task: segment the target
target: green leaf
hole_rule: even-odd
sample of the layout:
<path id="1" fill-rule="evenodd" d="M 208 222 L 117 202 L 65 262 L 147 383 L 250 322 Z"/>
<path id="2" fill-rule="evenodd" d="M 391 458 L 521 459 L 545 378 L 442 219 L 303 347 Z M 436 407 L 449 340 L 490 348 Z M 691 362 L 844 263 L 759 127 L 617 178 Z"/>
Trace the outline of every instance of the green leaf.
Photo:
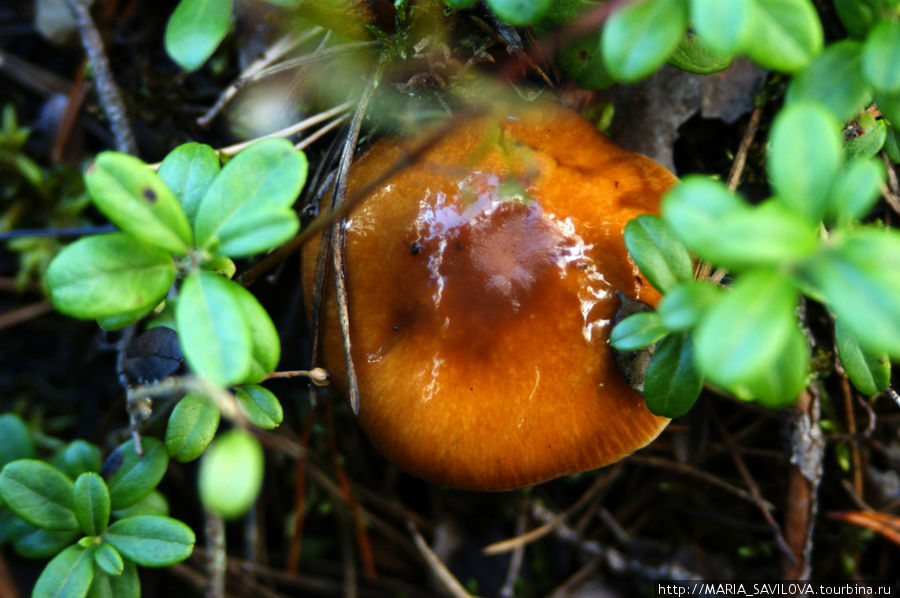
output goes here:
<path id="1" fill-rule="evenodd" d="M 802 331 L 795 325 L 790 328 L 786 339 L 770 364 L 727 387 L 737 396 L 746 400 L 754 399 L 767 408 L 778 408 L 792 405 L 807 383 L 809 361 L 810 357 L 808 345 Z"/>
<path id="2" fill-rule="evenodd" d="M 873 25 L 878 21 L 872 7 L 864 1 L 856 0 L 834 0 L 834 5 L 841 21 L 848 32 L 854 37 L 858 39 L 864 39 Z"/>
<path id="3" fill-rule="evenodd" d="M 551 4 L 551 0 L 486 0 L 487 5 L 499 18 L 509 25 L 518 26 L 524 26 L 536 23 L 546 14 Z"/>
<path id="4" fill-rule="evenodd" d="M 95 536 L 100 534 L 106 529 L 110 515 L 110 498 L 108 490 L 104 481 L 97 473 L 87 472 L 80 475 L 76 480 L 74 486 L 74 512 L 83 532 L 89 536 Z"/>
<path id="5" fill-rule="evenodd" d="M 15 414 L 7 413 L 0 416 L 0 437 L 3 441 L 0 445 L 0 468 L 12 461 L 19 459 L 29 459 L 34 457 L 34 447 L 29 430 L 23 420 Z"/>
<path id="6" fill-rule="evenodd" d="M 690 255 L 685 247 L 679 240 L 665 220 L 657 216 L 644 214 L 628 222 L 624 230 L 624 236 L 626 247 L 642 272 L 656 289 L 664 293 L 681 283 L 693 279 L 693 268 Z"/>
<path id="7" fill-rule="evenodd" d="M 135 323 L 142 319 L 153 311 L 157 306 L 157 304 L 150 304 L 139 309 L 111 316 L 97 318 L 98 325 L 105 330 L 109 331 L 118 330 Z"/>
<path id="8" fill-rule="evenodd" d="M 842 140 L 840 123 L 832 113 L 819 104 L 802 102 L 796 102 L 782 109 L 773 124 L 770 140 L 771 147 L 767 159 L 768 171 L 778 199 L 788 207 L 805 216 L 813 223 L 818 223 L 823 216 L 830 186 L 840 165 Z"/>
<path id="9" fill-rule="evenodd" d="M 112 511 L 113 517 L 117 519 L 122 519 L 137 515 L 168 515 L 170 511 L 168 503 L 163 495 L 159 491 L 155 490 L 131 506 Z"/>
<path id="10" fill-rule="evenodd" d="M 201 264 L 202 269 L 222 276 L 228 279 L 232 278 L 236 271 L 236 265 L 232 260 L 222 255 L 215 255 Z"/>
<path id="11" fill-rule="evenodd" d="M 725 215 L 746 210 L 748 206 L 744 201 L 734 194 L 722 183 L 705 176 L 697 175 L 688 175 L 665 195 L 662 201 L 662 211 L 666 221 L 679 238 L 692 250 L 697 252 L 699 248 L 705 250 L 716 243 L 719 235 L 718 228 L 721 220 Z"/>
<path id="12" fill-rule="evenodd" d="M 836 316 L 866 351 L 875 354 L 886 353 L 893 358 L 900 358 L 900 292 L 900 233 L 890 230 L 863 228 L 843 232 L 832 237 L 832 247 L 807 261 L 801 268 L 801 273 L 811 285 L 819 290 Z"/>
<path id="13" fill-rule="evenodd" d="M 866 39 L 863 54 L 862 71 L 867 80 L 877 91 L 890 94 L 900 92 L 900 63 L 897 59 L 900 54 L 900 21 L 892 19 L 883 19 L 873 28 Z"/>
<path id="14" fill-rule="evenodd" d="M 881 188 L 884 183 L 886 174 L 882 163 L 871 159 L 855 158 L 846 164 L 838 174 L 830 191 L 827 212 L 839 225 L 845 225 L 863 218 L 870 210 L 880 196 Z"/>
<path id="15" fill-rule="evenodd" d="M 261 488 L 264 469 L 264 461 L 262 449 L 257 439 L 245 430 L 238 428 L 234 428 L 218 437 L 210 447 L 201 462 L 199 477 L 199 491 L 201 500 L 206 508 L 224 518 L 234 518 L 242 515 L 252 506 Z"/>
<path id="16" fill-rule="evenodd" d="M 656 312 L 641 312 L 629 316 L 618 323 L 611 332 L 609 342 L 616 349 L 620 351 L 631 351 L 652 345 L 669 332 L 662 325 L 659 316 Z"/>
<path id="17" fill-rule="evenodd" d="M 158 175 L 144 163 L 135 157 L 116 152 L 101 152 L 85 174 L 85 185 L 95 205 L 119 228 L 150 245 L 161 248 L 178 255 L 184 255 L 189 251 L 192 241 L 191 229 L 183 210 L 172 192 Z"/>
<path id="18" fill-rule="evenodd" d="M 752 0 L 690 0 L 690 20 L 693 28 L 709 47 L 721 53 L 733 54 L 742 50 L 751 31 L 754 5 Z"/>
<path id="19" fill-rule="evenodd" d="M 876 93 L 875 98 L 876 104 L 883 114 L 894 127 L 900 126 L 900 93 L 892 94 Z"/>
<path id="20" fill-rule="evenodd" d="M 35 526 L 50 530 L 71 530 L 79 528 L 73 508 L 73 483 L 61 471 L 41 461 L 30 459 L 20 459 L 7 464 L 0 473 L 0 498 L 18 517 Z"/>
<path id="21" fill-rule="evenodd" d="M 557 59 L 560 66 L 579 87 L 590 90 L 600 90 L 608 87 L 615 83 L 615 79 L 607 70 L 603 59 L 601 42 L 602 34 L 595 34 L 575 41 L 564 48 L 560 53 Z"/>
<path id="22" fill-rule="evenodd" d="M 266 375 L 275 370 L 280 360 L 280 339 L 274 324 L 266 311 L 252 294 L 240 285 L 232 285 L 230 288 L 243 314 L 243 320 L 249 329 L 252 351 L 250 367 L 246 376 L 235 382 L 246 383 L 256 383 L 262 381 Z"/>
<path id="23" fill-rule="evenodd" d="M 206 397 L 194 394 L 189 394 L 180 400 L 171 413 L 166 430 L 165 445 L 170 456 L 181 462 L 187 462 L 195 459 L 200 456 L 212 440 L 219 425 L 220 419 L 219 410 L 213 401 Z"/>
<path id="24" fill-rule="evenodd" d="M 868 158 L 874 157 L 881 150 L 885 143 L 887 135 L 887 128 L 884 120 L 877 120 L 874 125 L 861 135 L 848 141 L 843 150 L 843 156 L 844 160 L 850 160 L 857 157 Z"/>
<path id="25" fill-rule="evenodd" d="M 68 444 L 52 459 L 51 464 L 58 468 L 73 480 L 85 472 L 99 472 L 102 466 L 101 452 L 98 447 L 80 439 L 76 439 Z"/>
<path id="26" fill-rule="evenodd" d="M 220 170 L 219 160 L 214 149 L 207 145 L 193 142 L 189 142 L 177 147 L 165 157 L 160 165 L 158 173 L 161 178 L 174 193 L 181 205 L 191 225 L 193 225 L 200 202 L 203 196 Z"/>
<path id="27" fill-rule="evenodd" d="M 772 199 L 752 208 L 728 214 L 722 218 L 715 238 L 707 245 L 695 247 L 697 254 L 713 263 L 735 270 L 741 270 L 762 265 L 776 266 L 805 258 L 818 248 L 817 229 L 812 223 L 787 208 L 776 200 Z"/>
<path id="28" fill-rule="evenodd" d="M 601 42 L 603 58 L 609 72 L 618 79 L 628 82 L 636 81 L 650 74 L 662 66 L 678 45 L 687 27 L 687 10 L 684 0 L 639 0 L 622 5 L 611 13 L 604 28 Z"/>
<path id="29" fill-rule="evenodd" d="M 644 389 L 644 396 L 648 409 L 654 414 L 672 418 L 681 416 L 688 412 L 696 401 L 703 387 L 703 379 L 695 364 L 693 346 L 690 336 L 684 333 L 667 335 L 657 346 L 647 368 Z"/>
<path id="30" fill-rule="evenodd" d="M 106 478 L 111 500 L 111 509 L 118 510 L 135 504 L 156 488 L 166 471 L 168 464 L 168 458 L 164 446 L 155 438 L 143 437 L 141 441 L 143 457 L 138 456 L 134 446 L 134 441 L 130 440 L 122 444 L 109 456 L 103 468 L 103 474 Z"/>
<path id="31" fill-rule="evenodd" d="M 106 542 L 103 542 L 93 549 L 93 556 L 95 564 L 104 572 L 112 576 L 117 576 L 122 574 L 124 570 L 124 562 L 120 554 L 113 546 Z"/>
<path id="32" fill-rule="evenodd" d="M 193 550 L 195 537 L 191 529 L 180 521 L 168 517 L 149 515 L 139 515 L 120 520 L 110 525 L 104 536 L 104 540 L 108 542 L 126 558 L 141 566 L 152 567 L 163 567 L 172 565 L 188 558 Z"/>
<path id="33" fill-rule="evenodd" d="M 722 295 L 722 289 L 709 281 L 689 281 L 678 286 L 667 293 L 663 298 L 658 307 L 658 313 L 663 326 L 671 331 L 689 330 L 698 325 L 702 318 L 709 309 Z"/>
<path id="34" fill-rule="evenodd" d="M 94 576 L 94 568 L 91 552 L 78 545 L 73 545 L 63 551 L 50 561 L 39 577 L 32 592 L 32 598 L 82 598 L 87 595 Z"/>
<path id="35" fill-rule="evenodd" d="M 266 139 L 255 143 L 229 161 L 212 183 L 201 201 L 196 216 L 195 229 L 198 247 L 218 251 L 230 257 L 241 257 L 267 250 L 284 242 L 296 232 L 298 225 L 296 215 L 289 210 L 299 193 L 306 179 L 307 163 L 304 153 L 294 150 L 289 141 L 282 139 Z"/>
<path id="36" fill-rule="evenodd" d="M 164 297 L 175 278 L 175 265 L 170 255 L 161 249 L 144 244 L 128 234 L 114 233 L 82 238 L 63 249 L 51 263 L 47 271 L 46 280 L 54 306 L 67 315 L 86 319 L 106 317 L 153 307 Z"/>
<path id="37" fill-rule="evenodd" d="M 253 353 L 252 336 L 246 321 L 241 301 L 237 296 L 243 289 L 233 282 L 211 273 L 201 272 L 188 276 L 184 283 L 176 305 L 175 313 L 179 339 L 185 358 L 193 371 L 221 385 L 238 382 L 246 379 L 251 370 Z"/>
<path id="38" fill-rule="evenodd" d="M 856 389 L 864 395 L 871 396 L 886 389 L 890 383 L 891 373 L 891 366 L 888 357 L 885 353 L 874 353 L 864 350 L 853 335 L 838 319 L 835 323 L 835 340 L 841 363 L 848 377 Z"/>
<path id="39" fill-rule="evenodd" d="M 862 59 L 862 44 L 856 41 L 844 40 L 831 45 L 791 81 L 786 96 L 787 103 L 819 101 L 829 108 L 841 122 L 846 122 L 872 101 L 873 94 L 871 87 L 862 75 L 861 67 Z"/>
<path id="40" fill-rule="evenodd" d="M 17 518 L 12 533 L 13 546 L 17 554 L 25 558 L 42 559 L 54 556 L 74 542 L 79 535 L 79 530 L 48 530 L 35 527 Z"/>
<path id="41" fill-rule="evenodd" d="M 170 18 L 165 31 L 165 47 L 170 57 L 182 68 L 188 71 L 196 70 L 211 56 L 227 33 L 232 10 L 232 0 L 181 0 Z"/>
<path id="42" fill-rule="evenodd" d="M 94 579 L 87 598 L 140 598 L 141 594 L 140 582 L 135 564 L 124 560 L 124 568 L 122 574 L 113 577 L 101 570 L 95 570 Z"/>
<path id="43" fill-rule="evenodd" d="M 823 35 L 822 26 L 811 0 L 755 0 L 756 5 L 752 26 L 744 52 L 754 61 L 769 69 L 787 72 L 795 72 L 807 66 L 823 47 Z"/>
<path id="44" fill-rule="evenodd" d="M 727 68 L 734 59 L 734 55 L 729 53 L 721 53 L 711 50 L 700 37 L 690 32 L 686 32 L 679 44 L 668 57 L 667 62 L 671 65 L 685 71 L 698 74 L 708 74 L 718 72 Z"/>
<path id="45" fill-rule="evenodd" d="M 888 127 L 884 148 L 885 152 L 891 161 L 895 163 L 900 163 L 900 137 L 896 128 L 893 125 Z"/>
<path id="46" fill-rule="evenodd" d="M 792 330 L 797 328 L 794 313 L 797 300 L 796 292 L 787 276 L 776 271 L 757 269 L 740 276 L 732 289 L 728 292 L 710 309 L 697 329 L 694 340 L 698 363 L 702 372 L 707 378 L 725 386 L 743 383 L 765 369 L 773 366 Z"/>
<path id="47" fill-rule="evenodd" d="M 244 413 L 253 424 L 264 429 L 274 429 L 283 421 L 283 409 L 276 396 L 264 387 L 256 385 L 248 385 L 236 389 L 236 398 Z"/>

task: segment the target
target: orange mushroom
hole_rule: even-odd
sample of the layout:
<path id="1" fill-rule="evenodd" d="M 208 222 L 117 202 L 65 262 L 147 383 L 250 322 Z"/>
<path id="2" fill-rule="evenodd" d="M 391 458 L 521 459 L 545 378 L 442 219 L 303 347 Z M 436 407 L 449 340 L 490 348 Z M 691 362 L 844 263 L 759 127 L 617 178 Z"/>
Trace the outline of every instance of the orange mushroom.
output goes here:
<path id="1" fill-rule="evenodd" d="M 360 396 L 359 421 L 377 448 L 404 471 L 435 483 L 476 491 L 513 489 L 613 463 L 653 440 L 669 421 L 651 414 L 617 368 L 607 337 L 620 302 L 615 292 L 655 305 L 660 295 L 644 280 L 623 245 L 624 224 L 639 214 L 657 212 L 660 197 L 677 179 L 668 171 L 648 158 L 618 148 L 576 113 L 552 104 L 513 108 L 463 124 L 431 148 L 416 164 L 396 174 L 371 193 L 346 219 L 345 262 L 352 351 Z M 347 379 L 333 287 L 330 283 L 323 304 L 321 359 L 339 390 L 347 392 Z M 349 178 L 348 197 L 383 173 L 415 140 L 380 141 L 353 165 Z M 303 250 L 304 291 L 310 298 L 318 242 L 309 242 Z"/>

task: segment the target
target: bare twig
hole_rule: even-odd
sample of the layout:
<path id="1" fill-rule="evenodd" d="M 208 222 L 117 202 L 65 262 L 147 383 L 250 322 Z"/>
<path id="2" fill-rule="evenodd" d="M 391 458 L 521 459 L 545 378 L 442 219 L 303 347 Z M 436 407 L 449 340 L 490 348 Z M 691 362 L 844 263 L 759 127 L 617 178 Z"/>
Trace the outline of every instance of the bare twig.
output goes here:
<path id="1" fill-rule="evenodd" d="M 206 566 L 206 573 L 205 598 L 225 598 L 225 592 L 226 554 L 225 527 L 223 519 L 218 515 L 207 510 L 203 512 L 205 518 L 204 533 L 206 544 L 205 554 Z"/>
<path id="2" fill-rule="evenodd" d="M 778 524 L 775 520 L 770 509 L 766 507 L 758 486 L 753 479 L 742 459 L 733 440 L 715 410 L 713 410 L 711 418 L 719 433 L 731 452 L 732 459 L 742 478 L 749 489 L 755 503 L 772 530 L 779 547 L 788 558 L 793 558 L 793 554 Z"/>
<path id="3" fill-rule="evenodd" d="M 320 34 L 325 30 L 321 27 L 314 27 L 298 35 L 293 32 L 283 37 L 270 46 L 260 57 L 248 66 L 232 84 L 222 92 L 212 107 L 196 121 L 199 126 L 206 127 L 212 120 L 248 81 L 252 77 L 292 50 L 299 45 Z"/>
<path id="4" fill-rule="evenodd" d="M 519 544 L 514 550 L 511 557 L 504 582 L 498 593 L 501 598 L 513 598 L 515 590 L 515 583 L 518 578 L 523 562 L 525 544 Z M 524 501 L 520 504 L 516 522 L 515 532 L 519 537 L 523 534 L 527 519 L 527 515 L 526 502 Z"/>
<path id="5" fill-rule="evenodd" d="M 882 187 L 882 194 L 888 204 L 895 213 L 900 214 L 900 182 L 893 164 L 887 156 L 885 152 L 882 152 L 882 159 L 885 164 L 887 175 L 887 185 Z"/>
<path id="6" fill-rule="evenodd" d="M 110 65 L 104 50 L 102 39 L 91 17 L 89 9 L 83 0 L 66 0 L 78 28 L 84 50 L 92 66 L 99 100 L 108 119 L 114 136 L 117 151 L 137 156 L 137 144 L 130 126 L 125 105 L 112 73 Z"/>
<path id="7" fill-rule="evenodd" d="M 812 545 L 812 537 L 818 505 L 817 494 L 821 479 L 824 456 L 824 441 L 818 424 L 819 416 L 819 403 L 811 385 L 802 395 L 795 406 L 793 428 L 791 440 L 791 464 L 785 513 L 785 536 L 795 558 L 783 560 L 782 571 L 785 579 L 808 579 L 810 574 Z"/>
<path id="8" fill-rule="evenodd" d="M 10 310 L 0 314 L 0 331 L 29 321 L 46 313 L 53 311 L 53 306 L 50 301 L 42 300 L 22 307 Z"/>
<path id="9" fill-rule="evenodd" d="M 450 594 L 456 598 L 473 598 L 431 549 L 425 540 L 412 522 L 407 522 L 408 529 L 420 554 L 436 578 Z"/>
<path id="10" fill-rule="evenodd" d="M 753 142 L 760 122 L 763 109 L 763 106 L 757 106 L 752 112 L 731 168 L 727 182 L 728 188 L 733 191 L 736 190 L 739 184 L 744 170 L 749 149 Z"/>

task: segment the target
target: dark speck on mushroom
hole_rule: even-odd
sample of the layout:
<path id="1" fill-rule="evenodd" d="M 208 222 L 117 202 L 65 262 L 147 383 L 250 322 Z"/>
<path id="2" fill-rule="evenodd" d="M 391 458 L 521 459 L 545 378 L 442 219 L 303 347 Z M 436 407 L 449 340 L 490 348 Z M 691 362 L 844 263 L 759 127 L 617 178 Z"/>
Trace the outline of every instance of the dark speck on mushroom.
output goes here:
<path id="1" fill-rule="evenodd" d="M 411 253 L 412 255 L 416 255 L 420 252 L 421 248 L 421 245 L 417 242 L 413 242 L 411 245 Z"/>

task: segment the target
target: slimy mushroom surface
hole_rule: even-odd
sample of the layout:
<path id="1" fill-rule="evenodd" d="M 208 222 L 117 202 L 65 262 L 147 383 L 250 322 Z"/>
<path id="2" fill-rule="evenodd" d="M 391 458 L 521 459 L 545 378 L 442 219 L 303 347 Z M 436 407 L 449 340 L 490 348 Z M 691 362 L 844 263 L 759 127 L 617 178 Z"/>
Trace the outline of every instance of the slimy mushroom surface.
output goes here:
<path id="1" fill-rule="evenodd" d="M 392 176 L 359 205 L 346 220 L 345 259 L 352 351 L 360 395 L 359 421 L 379 451 L 405 471 L 435 483 L 471 490 L 509 490 L 613 463 L 653 440 L 669 420 L 652 415 L 618 370 L 607 338 L 619 303 L 615 291 L 653 305 L 660 298 L 627 255 L 623 239 L 624 224 L 641 213 L 657 213 L 659 198 L 677 179 L 651 159 L 619 149 L 574 111 L 544 103 L 476 119 L 459 127 L 435 145 L 416 164 Z M 350 195 L 380 175 L 416 143 L 415 139 L 390 139 L 375 144 L 352 167 L 347 191 Z M 321 329 L 322 362 L 339 390 L 346 392 L 346 377 L 333 285 L 326 286 Z M 317 244 L 314 240 L 304 247 L 303 277 L 307 297 L 311 297 Z"/>

